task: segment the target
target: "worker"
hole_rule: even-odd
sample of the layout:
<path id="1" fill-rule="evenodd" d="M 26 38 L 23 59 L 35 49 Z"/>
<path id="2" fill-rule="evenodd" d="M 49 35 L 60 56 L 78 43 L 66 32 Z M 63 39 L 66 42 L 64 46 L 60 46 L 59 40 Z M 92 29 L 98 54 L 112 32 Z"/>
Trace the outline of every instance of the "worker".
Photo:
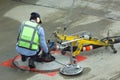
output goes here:
<path id="1" fill-rule="evenodd" d="M 34 63 L 37 58 L 37 60 L 39 59 L 43 61 L 48 62 L 53 61 L 55 59 L 54 56 L 51 55 L 48 49 L 47 43 L 46 43 L 44 30 L 42 26 L 41 27 L 42 22 L 40 16 L 37 12 L 32 12 L 30 18 L 30 20 L 28 21 L 23 22 L 20 27 L 18 36 L 16 46 L 16 51 L 21 55 L 21 59 L 24 63 L 28 58 L 29 57 L 30 57 L 28 62 L 28 66 L 31 68 L 35 68 L 35 64 Z M 38 55 L 40 51 L 41 49 L 43 52 L 39 57 Z"/>

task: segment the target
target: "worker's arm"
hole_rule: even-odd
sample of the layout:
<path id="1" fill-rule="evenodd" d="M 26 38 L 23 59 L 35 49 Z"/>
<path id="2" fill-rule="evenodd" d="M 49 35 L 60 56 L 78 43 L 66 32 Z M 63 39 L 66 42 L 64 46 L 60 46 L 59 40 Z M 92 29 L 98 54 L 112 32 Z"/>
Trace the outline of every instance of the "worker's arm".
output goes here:
<path id="1" fill-rule="evenodd" d="M 40 41 L 40 45 L 41 47 L 45 53 L 48 53 L 48 48 L 46 43 L 44 30 L 41 26 L 39 30 Z"/>

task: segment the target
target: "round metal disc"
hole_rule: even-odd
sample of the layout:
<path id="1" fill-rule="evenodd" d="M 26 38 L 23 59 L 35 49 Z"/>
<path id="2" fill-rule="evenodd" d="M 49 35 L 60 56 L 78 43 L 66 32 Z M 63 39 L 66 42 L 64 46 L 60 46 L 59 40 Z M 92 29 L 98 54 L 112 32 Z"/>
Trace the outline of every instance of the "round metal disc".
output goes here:
<path id="1" fill-rule="evenodd" d="M 60 73 L 64 75 L 76 75 L 80 74 L 83 70 L 83 68 L 76 64 L 74 65 L 69 64 L 67 65 L 66 65 L 62 68 L 60 69 Z"/>

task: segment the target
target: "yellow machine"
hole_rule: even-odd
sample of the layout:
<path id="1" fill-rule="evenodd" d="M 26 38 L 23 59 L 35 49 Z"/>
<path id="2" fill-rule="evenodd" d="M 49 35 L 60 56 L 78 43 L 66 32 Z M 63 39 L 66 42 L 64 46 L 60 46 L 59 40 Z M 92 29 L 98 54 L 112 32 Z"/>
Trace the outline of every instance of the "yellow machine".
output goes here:
<path id="1" fill-rule="evenodd" d="M 120 39 L 120 37 L 119 39 L 117 35 L 117 39 L 116 41 L 116 37 L 107 37 L 100 40 L 96 38 L 92 37 L 90 33 L 86 32 L 80 33 L 82 34 L 77 33 L 73 35 L 67 35 L 63 33 L 64 34 L 59 33 L 59 31 L 56 31 L 53 33 L 57 41 L 55 41 L 61 44 L 59 45 L 63 45 L 60 43 L 68 41 L 69 42 L 71 42 L 71 46 L 76 47 L 75 51 L 74 49 L 72 55 L 75 56 L 79 54 L 80 54 L 80 52 L 85 50 L 86 47 L 86 51 L 94 49 L 101 47 L 106 47 L 110 46 L 115 54 L 116 53 L 117 53 L 116 49 L 115 49 L 113 44 L 116 43 L 120 42 L 117 40 Z M 68 46 L 66 49 L 66 47 L 63 49 L 64 51 L 68 49 Z M 89 47 L 91 48 L 88 48 Z"/>
<path id="2" fill-rule="evenodd" d="M 50 49 L 51 47 L 51 51 L 53 49 L 57 51 L 57 49 L 61 50 L 61 52 L 64 56 L 66 54 L 66 50 L 67 51 L 71 52 L 69 53 L 70 59 L 70 64 L 67 64 L 63 66 L 60 70 L 60 73 L 66 75 L 75 75 L 82 72 L 83 70 L 83 68 L 77 64 L 77 61 L 76 56 L 80 54 L 82 50 L 83 51 L 87 51 L 102 47 L 106 47 L 110 46 L 113 51 L 113 53 L 117 53 L 117 51 L 114 47 L 115 42 L 116 43 L 119 43 L 120 41 L 120 36 L 117 36 L 109 37 L 109 33 L 108 31 L 108 36 L 102 39 L 100 39 L 93 37 L 92 36 L 90 33 L 86 32 L 73 34 L 71 35 L 67 35 L 63 32 L 60 33 L 60 31 L 55 31 L 53 34 L 55 39 L 53 40 L 53 38 L 51 38 L 52 40 L 48 40 L 49 46 Z"/>

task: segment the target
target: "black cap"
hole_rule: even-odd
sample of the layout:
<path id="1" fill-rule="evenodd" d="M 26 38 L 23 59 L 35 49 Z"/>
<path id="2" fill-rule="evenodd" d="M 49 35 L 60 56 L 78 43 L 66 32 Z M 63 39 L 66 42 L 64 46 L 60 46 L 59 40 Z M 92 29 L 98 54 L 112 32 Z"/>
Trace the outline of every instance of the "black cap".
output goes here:
<path id="1" fill-rule="evenodd" d="M 40 17 L 39 13 L 33 12 L 31 14 L 30 20 L 40 18 Z M 42 23 L 41 19 L 39 23 Z"/>
<path id="2" fill-rule="evenodd" d="M 32 12 L 31 15 L 30 19 L 36 19 L 38 16 L 40 19 L 40 15 L 38 13 L 34 12 Z"/>

